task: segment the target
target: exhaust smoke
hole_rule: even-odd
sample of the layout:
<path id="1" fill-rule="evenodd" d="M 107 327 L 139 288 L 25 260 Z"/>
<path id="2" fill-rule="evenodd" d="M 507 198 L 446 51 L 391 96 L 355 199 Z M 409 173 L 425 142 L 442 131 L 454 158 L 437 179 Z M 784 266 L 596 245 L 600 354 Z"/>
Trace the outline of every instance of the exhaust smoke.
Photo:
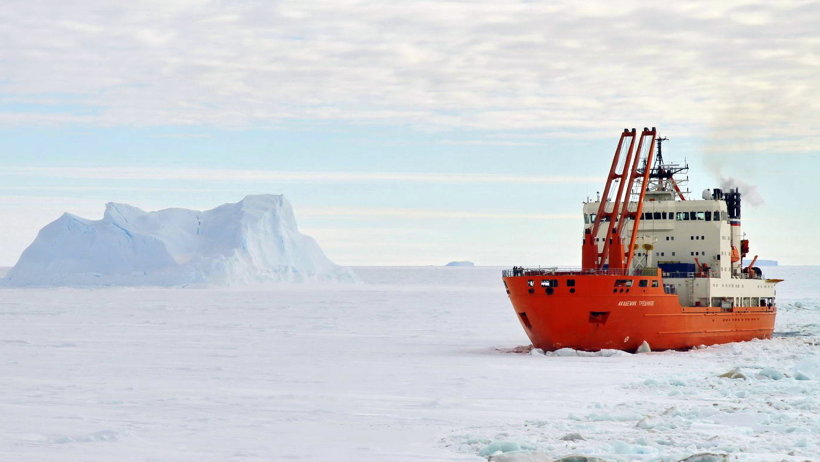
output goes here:
<path id="1" fill-rule="evenodd" d="M 744 202 L 755 207 L 763 204 L 764 200 L 760 194 L 757 186 L 739 180 L 731 177 L 721 177 L 721 188 L 726 191 L 730 189 L 738 188 L 743 197 Z"/>

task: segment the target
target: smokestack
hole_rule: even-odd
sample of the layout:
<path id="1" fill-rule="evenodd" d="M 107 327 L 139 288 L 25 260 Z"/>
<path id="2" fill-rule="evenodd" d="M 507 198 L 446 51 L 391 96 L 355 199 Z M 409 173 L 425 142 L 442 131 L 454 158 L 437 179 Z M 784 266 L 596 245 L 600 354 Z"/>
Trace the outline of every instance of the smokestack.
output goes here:
<path id="1" fill-rule="evenodd" d="M 727 204 L 727 209 L 730 220 L 735 219 L 739 220 L 741 216 L 741 195 L 738 188 L 736 188 L 733 190 L 730 189 L 728 193 L 724 193 L 724 198 Z"/>
<path id="2" fill-rule="evenodd" d="M 729 217 L 729 223 L 731 230 L 731 242 L 732 250 L 740 251 L 742 237 L 740 216 L 741 214 L 741 195 L 738 188 L 734 188 L 724 193 L 724 199 L 727 205 L 727 210 Z M 732 273 L 735 274 L 740 270 L 741 261 L 731 262 L 732 268 Z"/>

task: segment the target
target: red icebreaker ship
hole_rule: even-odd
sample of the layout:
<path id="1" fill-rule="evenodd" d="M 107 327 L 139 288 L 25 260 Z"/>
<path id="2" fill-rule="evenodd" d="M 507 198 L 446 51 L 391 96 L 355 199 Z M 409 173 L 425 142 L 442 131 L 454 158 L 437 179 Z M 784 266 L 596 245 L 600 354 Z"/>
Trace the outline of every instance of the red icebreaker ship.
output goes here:
<path id="1" fill-rule="evenodd" d="M 582 266 L 578 268 L 515 268 L 503 271 L 503 282 L 521 324 L 535 347 L 550 351 L 565 347 L 591 351 L 606 349 L 634 350 L 645 341 L 655 350 L 675 349 L 771 337 L 776 316 L 775 285 L 781 280 L 764 278 L 754 260 L 745 268 L 742 264 L 750 245 L 740 232 L 740 192 L 736 190 L 706 189 L 700 200 L 687 200 L 681 187 L 689 167 L 663 161 L 661 146 L 665 138 L 658 138 L 655 127 L 639 132 L 625 129 L 620 137 L 600 200 L 584 203 L 585 228 L 582 243 Z"/>

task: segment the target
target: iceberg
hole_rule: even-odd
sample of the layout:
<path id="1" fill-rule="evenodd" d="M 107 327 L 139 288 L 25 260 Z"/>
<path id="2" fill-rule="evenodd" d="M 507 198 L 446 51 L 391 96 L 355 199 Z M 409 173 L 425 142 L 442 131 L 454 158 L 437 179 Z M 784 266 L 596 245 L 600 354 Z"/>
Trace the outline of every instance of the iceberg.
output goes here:
<path id="1" fill-rule="evenodd" d="M 236 203 L 228 203 L 207 211 L 199 211 L 175 208 L 149 212 L 126 204 L 108 203 L 102 220 L 89 220 L 67 213 L 44 227 L 7 275 L 3 284 L 14 286 L 44 286 L 155 285 L 164 286 L 193 284 L 214 285 L 240 285 L 271 282 L 301 282 L 308 281 L 353 282 L 358 280 L 351 270 L 337 265 L 328 259 L 314 239 L 299 232 L 291 205 L 282 195 L 251 195 Z"/>
<path id="2" fill-rule="evenodd" d="M 452 261 L 448 263 L 444 266 L 451 267 L 474 267 L 475 265 L 473 262 L 469 261 Z"/>

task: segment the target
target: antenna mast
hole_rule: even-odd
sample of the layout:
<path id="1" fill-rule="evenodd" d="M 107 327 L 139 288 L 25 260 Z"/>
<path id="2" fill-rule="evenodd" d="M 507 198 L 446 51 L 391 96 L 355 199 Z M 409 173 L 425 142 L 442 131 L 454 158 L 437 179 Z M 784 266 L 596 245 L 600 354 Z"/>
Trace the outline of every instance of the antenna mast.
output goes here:
<path id="1" fill-rule="evenodd" d="M 651 167 L 644 162 L 642 169 L 638 169 L 640 174 L 649 169 L 649 182 L 655 191 L 674 191 L 681 200 L 685 200 L 684 192 L 689 191 L 682 191 L 680 186 L 686 184 L 686 179 L 680 178 L 676 180 L 674 175 L 681 174 L 685 174 L 688 170 L 688 164 L 683 166 L 675 163 L 665 163 L 662 156 L 662 147 L 663 141 L 668 141 L 667 137 L 657 138 L 657 155 Z"/>
<path id="2" fill-rule="evenodd" d="M 665 162 L 663 162 L 662 151 L 662 143 L 663 141 L 667 141 L 669 139 L 666 137 L 661 137 L 656 140 L 657 142 L 657 153 L 656 162 L 654 163 L 661 165 Z"/>

